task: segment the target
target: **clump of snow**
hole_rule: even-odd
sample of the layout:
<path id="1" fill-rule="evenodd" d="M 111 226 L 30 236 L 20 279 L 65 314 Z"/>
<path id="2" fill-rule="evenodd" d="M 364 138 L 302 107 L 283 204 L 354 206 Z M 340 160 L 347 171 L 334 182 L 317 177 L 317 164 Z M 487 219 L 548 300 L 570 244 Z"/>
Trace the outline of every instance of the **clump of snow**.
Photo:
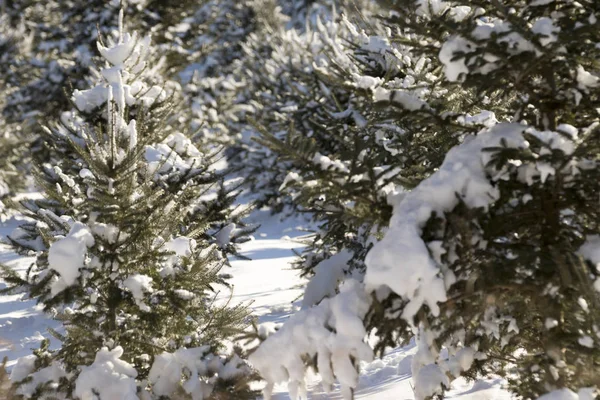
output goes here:
<path id="1" fill-rule="evenodd" d="M 496 55 L 483 51 L 482 48 L 487 40 L 495 40 L 499 43 L 506 44 L 506 48 L 510 55 L 520 54 L 524 52 L 530 52 L 537 56 L 541 55 L 533 44 L 516 31 L 509 22 L 496 19 L 492 19 L 487 22 L 477 20 L 478 25 L 470 34 L 477 42 L 459 35 L 454 35 L 450 37 L 443 43 L 438 56 L 444 67 L 444 72 L 447 80 L 454 82 L 462 81 L 468 74 L 473 73 L 485 75 L 498 68 L 500 59 Z M 558 28 L 541 18 L 536 28 L 543 35 L 549 34 L 539 39 L 543 43 L 550 43 L 556 40 L 555 34 Z M 476 57 L 470 56 L 474 53 L 478 53 Z"/>
<path id="2" fill-rule="evenodd" d="M 380 85 L 385 81 L 381 78 L 368 76 L 360 75 L 357 74 L 354 78 L 354 82 L 357 88 L 366 89 L 373 89 L 378 86 Z"/>
<path id="3" fill-rule="evenodd" d="M 58 387 L 59 380 L 67 375 L 62 365 L 58 363 L 53 363 L 48 367 L 35 371 L 35 362 L 37 358 L 35 355 L 31 355 L 19 358 L 11 373 L 10 378 L 11 382 L 16 383 L 23 381 L 25 379 L 29 379 L 28 382 L 20 384 L 16 392 L 17 395 L 20 395 L 27 399 L 31 398 L 35 395 L 39 385 L 46 385 L 50 389 Z"/>
<path id="4" fill-rule="evenodd" d="M 52 294 L 56 294 L 63 290 L 68 286 L 74 285 L 77 279 L 80 275 L 80 269 L 84 266 L 87 249 L 93 246 L 95 241 L 91 231 L 85 224 L 79 222 L 75 222 L 66 237 L 62 238 L 51 244 L 48 254 L 48 260 L 49 268 L 57 272 L 60 276 L 58 280 L 53 283 L 52 288 Z"/>
<path id="5" fill-rule="evenodd" d="M 217 379 L 230 379 L 249 374 L 249 367 L 236 354 L 227 362 L 221 357 L 209 354 L 210 346 L 203 346 L 195 348 L 182 348 L 172 353 L 164 352 L 156 357 L 148 375 L 148 379 L 152 386 L 152 391 L 155 396 L 164 396 L 170 399 L 178 388 L 182 388 L 194 400 L 201 400 L 210 398 Z"/>
<path id="6" fill-rule="evenodd" d="M 395 90 L 391 91 L 384 88 L 377 88 L 374 92 L 374 102 L 388 102 L 392 104 L 396 104 L 409 111 L 415 111 L 426 107 L 426 102 L 420 99 L 416 96 L 410 93 L 403 91 Z"/>
<path id="7" fill-rule="evenodd" d="M 180 298 L 185 300 L 189 300 L 195 297 L 195 295 L 191 292 L 187 290 L 183 289 L 176 289 L 175 291 L 174 289 L 174 294 Z"/>
<path id="8" fill-rule="evenodd" d="M 172 256 L 168 257 L 160 272 L 161 276 L 171 275 L 175 273 L 175 266 L 180 262 L 182 257 L 189 257 L 194 251 L 196 247 L 196 240 L 184 236 L 180 236 L 161 244 L 164 250 L 175 253 Z M 208 248 L 202 251 L 208 254 L 212 249 Z"/>
<path id="9" fill-rule="evenodd" d="M 546 318 L 545 323 L 545 325 L 546 329 L 550 330 L 551 329 L 558 326 L 559 324 L 558 320 L 551 318 Z"/>
<path id="10" fill-rule="evenodd" d="M 143 302 L 144 297 L 144 293 L 153 293 L 152 282 L 153 282 L 152 278 L 146 275 L 140 274 L 133 274 L 123 281 L 123 285 L 131 292 L 137 305 L 142 311 L 149 312 L 151 311 L 150 307 Z"/>
<path id="11" fill-rule="evenodd" d="M 138 373 L 133 366 L 126 362 L 120 359 L 124 352 L 121 346 L 119 346 L 110 351 L 105 347 L 98 351 L 93 364 L 89 366 L 83 367 L 75 383 L 74 396 L 83 400 L 92 399 L 133 400 L 138 400 L 136 378 Z"/>
<path id="12" fill-rule="evenodd" d="M 536 400 L 593 400 L 596 398 L 594 388 L 585 388 L 581 389 L 576 393 L 567 388 L 561 388 L 563 389 L 558 389 L 543 395 Z"/>
<path id="13" fill-rule="evenodd" d="M 129 234 L 120 231 L 118 227 L 114 225 L 94 222 L 91 226 L 94 234 L 96 238 L 104 240 L 109 243 L 116 243 L 119 238 L 122 240 L 127 238 Z"/>
<path id="14" fill-rule="evenodd" d="M 207 368 L 202 357 L 209 351 L 209 346 L 204 346 L 199 348 L 187 349 L 180 349 L 173 353 L 165 352 L 155 357 L 155 359 L 148 376 L 148 380 L 152 385 L 153 393 L 158 396 L 171 396 L 181 386 L 188 394 L 195 393 L 198 399 L 203 399 L 211 395 L 212 389 L 212 385 L 199 378 L 205 373 Z M 184 378 L 184 368 L 187 372 L 188 379 Z"/>
<path id="15" fill-rule="evenodd" d="M 202 153 L 196 148 L 186 136 L 179 132 L 170 135 L 161 143 L 145 146 L 145 158 L 148 163 L 148 174 L 165 174 L 173 171 L 180 172 L 187 172 L 195 166 L 200 166 Z"/>
<path id="16" fill-rule="evenodd" d="M 317 152 L 314 156 L 312 160 L 315 164 L 320 166 L 324 170 L 336 170 L 343 173 L 349 173 L 349 169 L 347 167 L 342 161 L 337 160 L 333 160 L 327 156 L 321 154 L 321 153 Z"/>
<path id="17" fill-rule="evenodd" d="M 546 17 L 542 17 L 535 21 L 532 28 L 532 32 L 541 36 L 539 40 L 542 46 L 547 46 L 552 43 L 556 42 L 558 40 L 557 33 L 560 32 L 560 27 L 556 26 L 551 18 Z"/>
<path id="18" fill-rule="evenodd" d="M 534 0 L 528 4 L 531 7 L 537 6 L 541 6 L 549 4 L 555 1 L 556 0 Z"/>
<path id="19" fill-rule="evenodd" d="M 444 368 L 449 371 L 452 376 L 459 376 L 461 372 L 466 371 L 471 368 L 471 366 L 475 359 L 476 352 L 473 348 L 469 347 L 464 347 L 459 350 L 445 362 Z"/>
<path id="20" fill-rule="evenodd" d="M 579 248 L 578 253 L 584 258 L 591 261 L 596 267 L 600 271 L 600 235 L 591 235 L 587 237 L 586 242 Z"/>
<path id="21" fill-rule="evenodd" d="M 85 168 L 84 168 L 79 171 L 79 176 L 83 179 L 95 179 L 94 175 L 93 174 L 89 169 Z"/>
<path id="22" fill-rule="evenodd" d="M 444 388 L 450 388 L 450 383 L 449 379 L 438 365 L 434 364 L 428 364 L 418 370 L 417 374 L 413 378 L 415 389 L 415 395 L 418 400 L 422 400 L 426 398 L 431 397 L 436 394 L 442 394 Z"/>
<path id="23" fill-rule="evenodd" d="M 358 383 L 358 370 L 351 360 L 362 361 L 372 361 L 373 351 L 364 341 L 366 334 L 362 321 L 370 305 L 370 299 L 363 285 L 353 280 L 347 280 L 340 288 L 340 293 L 332 298 L 326 298 L 316 306 L 296 313 L 283 325 L 281 329 L 267 338 L 248 359 L 268 383 L 264 391 L 265 399 L 270 399 L 274 383 L 287 382 L 291 398 L 295 399 L 306 394 L 305 380 L 306 370 L 303 357 L 317 357 L 318 369 L 325 387 L 331 389 L 337 377 L 344 399 L 352 399 L 352 390 Z"/>
<path id="24" fill-rule="evenodd" d="M 215 238 L 217 243 L 220 247 L 224 247 L 228 245 L 230 242 L 232 233 L 235 231 L 236 225 L 237 224 L 231 223 L 222 228 L 216 235 Z"/>
<path id="25" fill-rule="evenodd" d="M 577 73 L 576 77 L 578 85 L 578 88 L 582 90 L 587 93 L 590 88 L 597 88 L 600 84 L 600 78 L 587 71 L 580 65 L 577 68 Z"/>
<path id="26" fill-rule="evenodd" d="M 467 52 L 474 48 L 474 44 L 466 39 L 459 36 L 455 36 L 445 41 L 440 51 L 439 56 L 440 61 L 444 64 L 444 72 L 447 80 L 454 82 L 458 81 L 463 76 L 469 73 L 469 69 L 464 58 L 459 57 L 455 59 L 455 53 L 462 52 Z"/>
<path id="27" fill-rule="evenodd" d="M 301 182 L 302 178 L 298 173 L 291 171 L 286 176 L 284 180 L 280 186 L 279 189 L 281 191 L 291 182 Z"/>
<path id="28" fill-rule="evenodd" d="M 582 346 L 589 348 L 593 348 L 594 346 L 594 341 L 591 337 L 586 335 L 587 336 L 583 336 L 578 339 L 578 343 Z"/>
<path id="29" fill-rule="evenodd" d="M 35 355 L 28 355 L 18 359 L 17 362 L 12 369 L 10 376 L 10 380 L 14 382 L 19 382 L 26 378 L 30 374 L 34 371 L 35 367 L 35 363 L 36 357 Z"/>
<path id="30" fill-rule="evenodd" d="M 431 17 L 439 15 L 449 8 L 448 4 L 442 0 L 418 0 L 417 5 L 418 3 L 417 13 L 418 15 L 427 17 Z"/>
<path id="31" fill-rule="evenodd" d="M 598 274 L 600 274 L 600 235 L 591 235 L 587 237 L 586 242 L 579 248 L 578 253 L 585 259 L 589 260 L 595 267 Z M 600 292 L 600 277 L 597 277 L 594 283 L 594 287 L 597 292 Z"/>
<path id="32" fill-rule="evenodd" d="M 97 47 L 100 53 L 103 57 L 105 59 L 113 65 L 118 66 L 122 65 L 132 54 L 137 43 L 137 31 L 133 35 L 125 33 L 116 44 L 106 47 L 99 42 L 97 42 Z"/>
<path id="33" fill-rule="evenodd" d="M 314 270 L 315 274 L 311 279 L 306 287 L 302 304 L 303 309 L 313 306 L 326 297 L 333 296 L 336 292 L 337 285 L 338 281 L 342 279 L 344 275 L 344 270 L 352 255 L 350 252 L 345 249 L 328 258 L 318 263 Z"/>
<path id="34" fill-rule="evenodd" d="M 194 250 L 196 246 L 196 242 L 194 239 L 183 236 L 179 236 L 169 241 L 164 244 L 165 249 L 172 251 L 178 256 L 182 257 L 186 257 L 191 255 Z"/>

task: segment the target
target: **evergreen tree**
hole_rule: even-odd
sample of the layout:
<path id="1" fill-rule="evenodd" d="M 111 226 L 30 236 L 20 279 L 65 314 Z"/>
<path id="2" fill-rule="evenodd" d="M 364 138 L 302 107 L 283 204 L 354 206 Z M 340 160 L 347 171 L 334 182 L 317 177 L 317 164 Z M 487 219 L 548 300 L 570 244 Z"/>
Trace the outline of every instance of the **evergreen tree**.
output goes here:
<path id="1" fill-rule="evenodd" d="M 481 101 L 483 107 L 494 113 L 499 122 L 448 152 L 438 171 L 411 192 L 395 197 L 393 216 L 386 237 L 376 245 L 367 258 L 366 286 L 388 288 L 390 296 L 380 296 L 370 323 L 391 338 L 394 332 L 404 332 L 408 326 L 419 327 L 419 351 L 412 365 L 417 397 L 441 396 L 453 376 L 496 373 L 506 376 L 514 393 L 525 398 L 535 398 L 552 390 L 581 390 L 600 387 L 597 374 L 600 352 L 597 323 L 599 315 L 598 224 L 598 177 L 600 154 L 597 108 L 598 66 L 598 4 L 594 2 L 517 1 L 503 2 L 434 2 L 394 1 L 392 21 L 412 40 L 413 52 L 438 58 L 450 90 L 458 86 L 468 89 L 472 102 Z M 498 105 L 482 103 L 487 97 L 501 100 Z M 441 348 L 449 349 L 449 356 L 442 355 Z"/>
<path id="2" fill-rule="evenodd" d="M 193 399 L 253 396 L 247 384 L 251 375 L 248 367 L 235 352 L 225 355 L 224 341 L 246 328 L 247 310 L 242 306 L 232 307 L 215 300 L 219 289 L 227 284 L 219 271 L 226 262 L 223 254 L 232 251 L 230 237 L 240 235 L 222 218 L 230 212 L 231 193 L 219 186 L 223 175 L 212 168 L 212 157 L 198 150 L 168 117 L 177 110 L 167 84 L 152 87 L 145 79 L 149 39 L 123 32 L 121 21 L 117 39 L 97 44 L 106 66 L 100 70 L 98 83 L 91 89 L 74 92 L 72 99 L 77 108 L 61 117 L 61 125 L 45 131 L 55 164 L 37 164 L 36 177 L 46 197 L 43 201 L 25 203 L 31 220 L 9 237 L 16 249 L 22 252 L 36 252 L 36 261 L 23 278 L 5 268 L 6 292 L 25 290 L 42 304 L 45 311 L 64 323 L 65 333 L 51 332 L 62 344 L 57 350 L 51 350 L 47 341 L 32 355 L 19 360 L 10 377 L 17 386 L 17 394 L 25 398 L 77 398 L 124 399 L 186 396 Z"/>
<path id="3" fill-rule="evenodd" d="M 264 146 L 255 146 L 251 140 L 260 137 L 265 132 L 280 140 L 302 137 L 310 138 L 322 154 L 329 155 L 336 151 L 338 138 L 326 131 L 321 124 L 328 119 L 335 121 L 329 114 L 345 111 L 355 88 L 348 82 L 332 82 L 322 77 L 322 72 L 331 69 L 323 66 L 334 65 L 350 51 L 345 43 L 350 37 L 339 15 L 320 4 L 314 3 L 315 17 L 310 21 L 299 19 L 303 29 L 295 29 L 296 22 L 275 9 L 271 29 L 251 35 L 244 44 L 243 79 L 249 89 L 243 97 L 249 108 L 247 126 L 243 127 L 242 150 L 239 158 L 246 166 L 247 174 L 252 184 L 252 190 L 260 195 L 259 204 L 272 206 L 275 211 L 281 211 L 285 205 L 292 205 L 287 196 L 282 196 L 279 189 L 290 171 L 296 172 L 305 164 L 305 160 L 293 160 L 279 156 L 280 151 Z"/>
<path id="4" fill-rule="evenodd" d="M 305 306 L 326 296 L 317 306 L 304 310 L 260 346 L 252 361 L 270 382 L 286 380 L 297 386 L 306 364 L 316 365 L 329 382 L 334 374 L 346 387 L 346 398 L 352 398 L 351 388 L 356 385 L 355 364 L 341 365 L 340 360 L 367 360 L 371 357 L 354 340 L 366 331 L 376 332 L 376 351 L 407 341 L 416 331 L 419 350 L 412 363 L 416 397 L 420 399 L 442 397 L 452 378 L 462 375 L 471 378 L 492 373 L 506 376 L 515 395 L 533 399 L 555 389 L 566 395 L 592 398 L 598 384 L 598 259 L 598 145 L 597 88 L 599 84 L 597 22 L 598 6 L 593 2 L 514 1 L 502 2 L 382 1 L 392 10 L 386 18 L 387 32 L 374 36 L 358 31 L 358 36 L 373 40 L 387 37 L 391 44 L 383 54 L 396 56 L 392 75 L 388 66 L 376 74 L 378 63 L 372 54 L 361 68 L 335 73 L 336 67 L 325 68 L 326 75 L 341 77 L 343 82 L 365 83 L 363 96 L 373 96 L 376 112 L 367 112 L 369 104 L 354 107 L 367 122 L 357 131 L 367 137 L 378 123 L 392 129 L 366 146 L 374 154 L 344 153 L 348 146 L 329 147 L 333 135 L 312 139 L 264 129 L 262 142 L 281 156 L 299 162 L 285 182 L 292 191 L 292 200 L 303 208 L 323 210 L 325 232 L 347 220 L 362 203 L 372 208 L 356 221 L 387 225 L 384 202 L 365 202 L 357 194 L 376 193 L 362 188 L 352 196 L 352 170 L 391 167 L 395 189 L 388 191 L 393 212 L 383 239 L 374 229 L 366 233 L 365 243 L 374 243 L 358 273 L 351 278 L 335 271 L 352 269 L 351 245 L 339 235 L 328 244 L 336 255 L 314 266 L 315 277 L 307 287 L 320 291 Z M 356 302 L 346 310 L 353 320 L 340 331 L 334 304 L 351 292 L 335 282 L 356 278 L 365 280 L 362 289 L 372 296 L 368 313 L 363 314 L 364 294 L 352 283 Z M 332 349 L 318 344 L 354 334 L 351 347 Z M 294 356 L 278 361 L 268 354 L 287 346 Z M 303 328 L 305 336 L 319 339 L 293 346 L 291 340 Z M 322 125 L 342 130 L 330 115 Z M 339 141 L 351 143 L 354 136 L 346 133 Z M 347 121 L 355 122 L 354 113 L 346 110 Z M 308 327 L 297 321 L 320 321 Z M 356 235 L 356 223 L 345 235 Z M 339 207 L 346 199 L 350 207 Z"/>
<path id="5" fill-rule="evenodd" d="M 242 138 L 246 122 L 246 114 L 252 111 L 252 106 L 247 103 L 247 92 L 252 91 L 243 73 L 245 68 L 244 61 L 248 55 L 243 51 L 244 43 L 259 32 L 269 30 L 271 26 L 269 19 L 274 12 L 276 0 L 254 0 L 243 2 L 228 0 L 211 0 L 200 6 L 190 19 L 190 27 L 179 35 L 187 45 L 189 64 L 180 74 L 186 95 L 189 100 L 192 111 L 191 128 L 198 131 L 196 141 L 208 145 L 226 145 L 228 149 L 228 158 L 237 167 L 243 166 L 243 161 L 238 165 L 233 156 L 239 151 L 238 147 Z"/>

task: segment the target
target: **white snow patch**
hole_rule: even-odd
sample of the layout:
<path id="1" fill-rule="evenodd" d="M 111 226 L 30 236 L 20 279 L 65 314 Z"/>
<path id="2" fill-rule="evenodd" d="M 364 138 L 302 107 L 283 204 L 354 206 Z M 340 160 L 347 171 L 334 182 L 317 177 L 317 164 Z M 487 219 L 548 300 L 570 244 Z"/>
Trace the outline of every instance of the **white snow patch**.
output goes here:
<path id="1" fill-rule="evenodd" d="M 152 282 L 153 282 L 152 278 L 146 275 L 140 274 L 133 274 L 123 281 L 123 284 L 132 294 L 136 303 L 141 310 L 147 312 L 151 311 L 150 307 L 144 303 L 144 293 L 153 293 Z"/>
<path id="2" fill-rule="evenodd" d="M 75 222 L 66 237 L 62 238 L 51 244 L 48 254 L 48 260 L 49 268 L 59 273 L 60 278 L 52 284 L 51 293 L 55 295 L 69 286 L 74 285 L 80 274 L 80 269 L 84 266 L 87 249 L 95 244 L 94 238 L 89 228 L 84 224 L 79 222 Z"/>
<path id="3" fill-rule="evenodd" d="M 336 292 L 338 282 L 344 275 L 344 269 L 351 258 L 352 254 L 348 251 L 344 249 L 331 257 L 320 262 L 315 268 L 315 274 L 308 283 L 304 295 L 302 308 L 306 309 L 316 304 L 326 297 L 333 296 Z"/>
<path id="4" fill-rule="evenodd" d="M 90 400 L 98 398 L 102 399 L 121 400 L 138 400 L 136 380 L 137 372 L 133 366 L 119 358 L 123 355 L 123 349 L 119 346 L 110 351 L 105 347 L 100 350 L 96 355 L 94 362 L 91 366 L 83 367 L 75 383 L 75 389 L 74 393 L 75 397 L 84 400 Z"/>

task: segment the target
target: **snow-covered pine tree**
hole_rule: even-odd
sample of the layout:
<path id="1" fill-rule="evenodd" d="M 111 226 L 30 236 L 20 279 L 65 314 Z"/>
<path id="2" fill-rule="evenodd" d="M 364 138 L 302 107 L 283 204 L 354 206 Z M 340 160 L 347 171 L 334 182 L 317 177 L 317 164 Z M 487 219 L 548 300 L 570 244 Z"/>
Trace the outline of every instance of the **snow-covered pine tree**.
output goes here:
<path id="1" fill-rule="evenodd" d="M 244 44 L 245 53 L 243 75 L 248 89 L 244 96 L 252 117 L 244 128 L 242 142 L 244 149 L 239 158 L 246 166 L 253 191 L 260 194 L 259 204 L 267 204 L 277 211 L 290 204 L 289 197 L 282 196 L 279 189 L 288 173 L 299 168 L 288 158 L 278 157 L 278 151 L 274 151 L 266 146 L 254 146 L 250 139 L 259 137 L 263 131 L 282 141 L 289 136 L 310 138 L 322 154 L 327 155 L 335 151 L 338 140 L 322 128 L 323 114 L 327 117 L 331 110 L 343 111 L 347 102 L 351 102 L 349 94 L 355 88 L 336 82 L 330 85 L 327 80 L 320 77 L 320 66 L 335 64 L 336 52 L 349 52 L 348 45 L 345 40 L 349 39 L 348 31 L 340 21 L 339 9 L 328 2 L 314 2 L 311 7 L 315 15 L 309 20 L 301 19 L 295 21 L 275 8 L 270 20 L 275 21 L 270 29 L 252 34 Z M 295 27 L 299 22 L 302 28 Z M 301 159 L 300 165 L 306 163 Z"/>
<path id="2" fill-rule="evenodd" d="M 391 53 L 392 45 L 382 36 L 372 36 L 365 40 L 351 35 L 357 28 L 346 19 L 317 24 L 316 28 L 301 34 L 289 30 L 274 47 L 273 56 L 266 65 L 271 69 L 282 71 L 270 79 L 272 86 L 264 85 L 263 90 L 274 86 L 276 81 L 288 84 L 277 89 L 277 101 L 265 104 L 264 116 L 256 124 L 261 135 L 255 139 L 262 147 L 249 152 L 252 156 L 272 153 L 271 157 L 256 157 L 262 164 L 262 176 L 269 175 L 280 179 L 258 181 L 266 189 L 278 183 L 268 195 L 283 204 L 290 204 L 299 211 L 308 213 L 319 227 L 310 241 L 297 265 L 305 276 L 313 276 L 317 267 L 320 272 L 314 279 L 319 287 L 328 287 L 325 292 L 315 293 L 311 284 L 305 295 L 305 306 L 317 304 L 325 295 L 335 294 L 337 281 L 345 274 L 364 272 L 364 260 L 372 232 L 389 219 L 391 209 L 386 202 L 386 188 L 398 178 L 398 171 L 389 166 L 400 162 L 397 151 L 384 147 L 384 138 L 393 135 L 396 125 L 382 123 L 382 115 L 372 102 L 371 88 L 364 86 L 363 82 L 380 82 L 378 67 L 385 70 L 390 79 L 394 79 L 400 60 Z M 380 47 L 369 49 L 369 40 L 381 38 Z M 288 113 L 273 111 L 278 109 L 288 108 Z M 291 55 L 291 62 L 283 55 Z M 336 260 L 329 258 L 337 253 Z"/>
<path id="3" fill-rule="evenodd" d="M 468 100 L 495 114 L 499 121 L 449 151 L 438 170 L 409 193 L 399 193 L 392 201 L 395 209 L 386 235 L 368 254 L 365 284 L 377 294 L 370 322 L 387 338 L 404 331 L 407 325 L 419 330 L 419 350 L 412 363 L 417 398 L 442 396 L 452 377 L 494 373 L 505 376 L 516 395 L 532 399 L 554 390 L 569 398 L 594 399 L 600 384 L 597 372 L 600 359 L 600 263 L 599 165 L 600 159 L 600 123 L 598 112 L 600 37 L 598 25 L 600 3 L 592 1 L 573 2 L 549 1 L 387 1 L 393 9 L 391 20 L 409 39 L 414 52 L 438 60 L 446 78 L 443 86 L 450 91 L 459 86 L 467 90 Z M 497 100 L 497 104 L 484 102 L 490 98 Z M 430 119 L 432 130 L 436 120 Z"/>
<path id="4" fill-rule="evenodd" d="M 372 243 L 379 239 L 378 231 L 387 224 L 391 210 L 385 199 L 395 186 L 414 187 L 442 161 L 440 151 L 457 143 L 457 134 L 447 136 L 445 140 L 423 131 L 425 118 L 447 114 L 448 121 L 454 121 L 446 91 L 436 90 L 440 77 L 433 73 L 435 66 L 426 58 L 410 57 L 410 49 L 398 43 L 400 35 L 379 26 L 358 24 L 343 19 L 316 25 L 318 29 L 303 36 L 291 32 L 287 41 L 305 44 L 292 51 L 282 49 L 270 62 L 276 71 L 283 71 L 290 86 L 277 92 L 277 101 L 264 107 L 288 107 L 290 116 L 298 115 L 297 125 L 288 130 L 284 116 L 278 119 L 282 131 L 268 132 L 272 124 L 261 128 L 261 143 L 276 155 L 274 166 L 287 174 L 277 196 L 287 196 L 299 210 L 311 213 L 319 228 L 299 263 L 305 275 L 312 276 L 304 295 L 302 311 L 288 320 L 279 331 L 268 337 L 251 357 L 252 362 L 270 384 L 287 380 L 292 396 L 304 392 L 304 374 L 308 364 L 320 372 L 325 383 L 332 385 L 336 379 L 340 382 L 344 399 L 351 399 L 358 380 L 358 361 L 371 361 L 374 352 L 363 341 L 367 332 L 364 321 L 372 302 L 363 284 L 366 254 Z M 480 129 L 456 122 L 447 132 L 466 131 Z M 280 354 L 285 348 L 289 357 L 275 359 L 272 354 Z M 395 336 L 381 343 L 396 343 L 404 338 Z M 397 117 L 413 111 L 413 117 L 405 120 Z M 433 105 L 425 109 L 426 100 L 431 100 Z M 294 340 L 300 336 L 309 338 L 304 341 Z"/>
<path id="5" fill-rule="evenodd" d="M 247 384 L 251 376 L 249 368 L 235 352 L 227 351 L 224 341 L 246 328 L 247 310 L 242 306 L 229 306 L 227 301 L 217 301 L 218 288 L 226 284 L 219 272 L 226 261 L 219 244 L 227 247 L 235 226 L 226 225 L 216 237 L 217 245 L 209 233 L 227 212 L 217 192 L 222 175 L 212 170 L 211 157 L 199 151 L 186 136 L 169 123 L 169 112 L 177 110 L 167 85 L 153 87 L 143 80 L 150 39 L 123 32 L 122 21 L 116 40 L 97 44 L 106 66 L 101 69 L 98 83 L 91 89 L 73 92 L 76 109 L 63 115 L 61 125 L 46 131 L 55 164 L 39 164 L 36 176 L 45 196 L 45 201 L 28 203 L 28 215 L 32 220 L 9 236 L 17 251 L 36 253 L 36 261 L 23 278 L 5 268 L 6 292 L 25 290 L 42 304 L 45 311 L 64 323 L 64 332 L 51 332 L 60 342 L 60 347 L 51 350 L 48 340 L 30 356 L 20 359 L 10 376 L 23 398 L 50 398 L 149 399 L 180 396 L 196 399 L 211 399 L 226 396 L 243 399 L 253 395 Z"/>
<path id="6" fill-rule="evenodd" d="M 328 299 L 296 315 L 278 332 L 269 337 L 251 358 L 254 364 L 270 382 L 289 380 L 293 387 L 303 387 L 302 365 L 308 359 L 317 364 L 328 384 L 337 376 L 348 399 L 358 376 L 340 361 L 367 359 L 371 356 L 360 344 L 361 333 L 377 329 L 378 349 L 397 344 L 418 330 L 419 351 L 413 360 L 414 393 L 420 399 L 442 396 L 452 377 L 494 373 L 505 375 L 515 393 L 532 399 L 558 387 L 567 395 L 584 387 L 598 387 L 597 375 L 598 351 L 598 248 L 598 126 L 596 89 L 599 83 L 597 64 L 597 5 L 588 2 L 575 4 L 549 1 L 476 2 L 390 1 L 390 40 L 401 52 L 400 76 L 387 81 L 385 73 L 373 87 L 375 103 L 389 106 L 377 120 L 397 126 L 398 135 L 392 135 L 382 147 L 400 152 L 396 162 L 400 184 L 389 199 L 395 210 L 384 238 L 368 253 L 363 290 L 372 295 L 369 301 L 351 280 Z M 268 145 L 287 157 L 302 146 Z M 301 190 L 308 167 L 287 181 Z M 291 356 L 277 361 L 270 354 L 286 347 Z M 342 318 L 337 304 L 343 297 L 349 306 Z M 593 389 L 580 389 L 578 398 L 593 398 Z M 291 345 L 299 333 L 315 339 Z M 348 345 L 333 349 L 321 344 L 329 340 Z M 333 162 L 340 160 L 336 154 L 326 154 Z M 305 184 L 314 185 L 316 173 Z M 367 331 L 356 321 L 363 318 Z M 306 320 L 323 322 L 307 326 Z"/>

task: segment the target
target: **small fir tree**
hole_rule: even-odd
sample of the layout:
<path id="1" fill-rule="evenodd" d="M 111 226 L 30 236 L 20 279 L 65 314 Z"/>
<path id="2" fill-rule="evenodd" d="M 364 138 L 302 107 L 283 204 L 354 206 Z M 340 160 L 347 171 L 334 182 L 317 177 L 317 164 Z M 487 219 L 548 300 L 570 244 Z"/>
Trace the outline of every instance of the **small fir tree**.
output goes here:
<path id="1" fill-rule="evenodd" d="M 60 163 L 38 165 L 36 176 L 45 194 L 44 201 L 27 203 L 27 215 L 33 219 L 10 236 L 10 240 L 19 251 L 35 251 L 38 258 L 23 278 L 5 268 L 5 280 L 10 284 L 5 293 L 24 289 L 44 306 L 44 310 L 64 323 L 65 332 L 51 332 L 62 344 L 57 350 L 49 349 L 47 340 L 33 355 L 19 360 L 10 376 L 23 398 L 87 398 L 94 395 L 102 399 L 154 398 L 185 396 L 195 399 L 231 397 L 245 398 L 253 395 L 247 385 L 250 370 L 235 352 L 223 357 L 224 341 L 246 328 L 247 310 L 242 306 L 231 307 L 215 300 L 218 288 L 226 284 L 219 272 L 226 261 L 222 252 L 232 247 L 230 241 L 234 227 L 223 220 L 231 200 L 217 193 L 222 176 L 211 168 L 211 157 L 199 151 L 186 136 L 168 125 L 172 98 L 163 87 L 148 85 L 143 79 L 149 40 L 122 32 L 122 21 L 117 41 L 97 45 L 107 65 L 101 69 L 101 81 L 92 89 L 74 92 L 73 101 L 78 108 L 62 116 L 62 125 L 47 131 L 50 148 Z M 210 234 L 219 225 L 224 226 L 216 237 Z"/>

